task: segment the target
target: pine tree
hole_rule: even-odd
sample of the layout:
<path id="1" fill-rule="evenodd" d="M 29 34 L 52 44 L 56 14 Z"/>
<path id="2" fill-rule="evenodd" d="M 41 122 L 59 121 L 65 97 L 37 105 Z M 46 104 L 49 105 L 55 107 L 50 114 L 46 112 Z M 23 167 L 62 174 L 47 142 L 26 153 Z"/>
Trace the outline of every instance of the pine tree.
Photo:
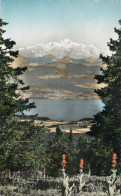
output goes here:
<path id="1" fill-rule="evenodd" d="M 77 156 L 78 156 L 78 152 L 76 146 L 76 142 L 74 142 L 74 137 L 73 132 L 70 128 L 70 133 L 69 131 L 68 136 L 65 140 L 65 143 L 67 147 L 66 146 L 67 152 L 66 151 L 67 159 L 67 163 L 66 172 L 69 176 L 76 175 L 79 173 L 79 162 Z"/>
<path id="2" fill-rule="evenodd" d="M 0 125 L 1 129 L 8 121 L 8 120 L 13 119 L 13 118 L 17 112 L 22 112 L 23 110 L 27 110 L 32 108 L 35 107 L 34 103 L 29 103 L 29 100 L 20 98 L 21 93 L 26 91 L 27 89 L 28 91 L 29 87 L 25 87 L 23 80 L 20 79 L 20 76 L 28 69 L 25 67 L 21 67 L 13 68 L 11 65 L 14 59 L 12 58 L 18 56 L 18 51 L 13 51 L 12 49 L 15 44 L 15 42 L 10 39 L 5 39 L 4 40 L 3 35 L 5 32 L 6 31 L 1 28 L 5 25 L 7 25 L 1 18 L 0 21 Z M 19 92 L 21 92 L 20 93 L 16 93 Z"/>
<path id="3" fill-rule="evenodd" d="M 45 167 L 48 161 L 48 157 L 45 153 L 45 147 L 41 139 L 41 135 L 45 130 L 44 128 L 37 126 L 34 125 L 32 121 L 30 122 L 22 121 L 24 122 L 18 121 L 14 121 L 11 123 L 11 127 L 6 128 L 8 129 L 3 129 L 0 134 L 0 169 L 1 171 L 5 170 L 18 171 L 19 169 L 24 171 L 27 170 L 35 170 L 42 171 Z"/>
<path id="4" fill-rule="evenodd" d="M 50 159 L 47 165 L 47 174 L 51 176 L 57 177 L 59 174 L 59 169 L 62 169 L 62 155 L 65 154 L 66 154 L 65 145 L 64 139 L 63 137 L 63 133 L 59 127 L 58 128 L 57 126 L 55 135 L 53 139 L 49 141 L 46 151 L 46 153 L 50 158 Z"/>
<path id="5" fill-rule="evenodd" d="M 102 144 L 106 147 L 106 146 L 113 150 L 113 152 L 117 153 L 118 157 L 118 164 L 120 167 L 121 159 L 121 28 L 116 30 L 116 28 L 114 29 L 118 36 L 117 40 L 110 39 L 110 43 L 108 43 L 109 48 L 112 53 L 111 56 L 104 57 L 101 53 L 100 58 L 102 59 L 103 63 L 107 65 L 106 69 L 101 68 L 101 72 L 102 72 L 100 75 L 96 75 L 95 78 L 97 80 L 98 84 L 105 83 L 106 85 L 105 87 L 94 91 L 98 94 L 98 95 L 105 105 L 103 111 L 95 115 L 95 118 L 96 122 L 91 128 L 91 132 L 88 134 L 95 137 L 95 138 L 100 140 Z M 120 26 L 121 24 L 121 19 L 119 22 Z M 121 168 L 119 170 L 121 173 Z"/>
<path id="6" fill-rule="evenodd" d="M 27 69 L 26 67 L 20 67 L 14 68 L 10 65 L 13 62 L 14 58 L 18 56 L 18 51 L 13 51 L 12 49 L 15 44 L 15 42 L 10 39 L 4 39 L 3 35 L 6 31 L 1 28 L 5 25 L 8 25 L 0 18 L 0 170 L 6 170 L 10 169 L 13 170 L 23 169 L 21 170 L 32 169 L 39 169 L 45 167 L 46 159 L 44 155 L 44 147 L 40 139 L 40 133 L 44 131 L 43 128 L 35 126 L 32 121 L 30 122 L 23 122 L 17 121 L 15 117 L 16 113 L 21 112 L 21 114 L 24 110 L 28 110 L 35 107 L 35 103 L 29 103 L 29 99 L 22 99 L 22 95 L 25 91 L 29 89 L 29 87 L 26 87 L 23 81 L 20 77 Z"/>
<path id="7" fill-rule="evenodd" d="M 47 147 L 46 153 L 50 159 L 48 162 L 46 169 L 47 169 L 47 174 L 51 176 L 58 177 L 56 176 L 62 175 L 62 170 L 61 172 L 62 166 L 62 157 L 64 153 L 66 155 L 66 159 L 67 163 L 65 167 L 66 174 L 67 174 L 70 176 L 77 174 L 78 174 L 79 170 L 79 161 L 77 161 L 77 154 L 78 152 L 74 143 L 73 134 L 71 129 L 69 135 L 67 132 L 67 135 L 62 132 L 58 126 L 56 129 L 56 131 L 55 135 L 53 139 L 54 140 L 50 140 Z"/>

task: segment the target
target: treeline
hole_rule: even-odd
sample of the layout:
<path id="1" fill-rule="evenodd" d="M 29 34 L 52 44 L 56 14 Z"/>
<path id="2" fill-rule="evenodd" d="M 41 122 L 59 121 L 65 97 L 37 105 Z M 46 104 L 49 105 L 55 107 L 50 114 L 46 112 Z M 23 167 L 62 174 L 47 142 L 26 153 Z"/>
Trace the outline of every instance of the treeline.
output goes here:
<path id="1" fill-rule="evenodd" d="M 111 169 L 112 153 L 111 149 L 108 153 L 104 153 L 106 149 L 102 146 L 102 148 L 100 148 L 97 141 L 93 139 L 94 140 L 88 140 L 88 138 L 81 136 L 79 138 L 77 142 L 75 144 L 74 139 L 74 135 L 70 129 L 70 132 L 67 138 L 64 137 L 64 133 L 58 128 L 56 129 L 55 137 L 51 140 L 49 142 L 46 148 L 46 153 L 49 157 L 49 161 L 46 166 L 47 175 L 54 176 L 58 176 L 62 173 L 60 171 L 62 168 L 62 155 L 65 154 L 67 163 L 65 169 L 66 169 L 66 173 L 70 176 L 79 174 L 80 166 L 80 159 L 83 158 L 84 160 L 84 173 L 88 173 L 90 168 L 92 174 L 95 175 L 107 175 L 111 174 Z M 105 164 L 103 163 L 108 163 L 109 164 Z"/>
<path id="2" fill-rule="evenodd" d="M 71 130 L 67 137 L 65 137 L 63 132 L 61 131 L 59 127 L 56 130 L 54 137 L 45 144 L 42 137 L 41 137 L 44 133 L 48 136 L 48 132 L 45 127 L 35 126 L 33 122 L 18 122 L 11 123 L 11 128 L 4 132 L 4 137 L 0 137 L 2 139 L 0 149 L 1 149 L 0 160 L 0 170 L 3 171 L 7 170 L 16 171 L 22 171 L 31 170 L 42 171 L 46 170 L 46 175 L 56 177 L 60 175 L 62 167 L 62 155 L 66 153 L 66 159 L 67 163 L 65 168 L 66 172 L 69 176 L 76 175 L 79 173 L 80 166 L 80 159 L 83 158 L 84 160 L 84 173 L 88 173 L 90 167 L 92 175 L 109 175 L 111 171 L 112 151 L 109 151 L 106 155 L 105 152 L 106 148 L 102 147 L 102 150 L 94 139 L 89 141 L 87 137 L 80 136 L 77 142 L 74 142 L 74 135 Z M 109 163 L 107 166 L 107 162 Z"/>

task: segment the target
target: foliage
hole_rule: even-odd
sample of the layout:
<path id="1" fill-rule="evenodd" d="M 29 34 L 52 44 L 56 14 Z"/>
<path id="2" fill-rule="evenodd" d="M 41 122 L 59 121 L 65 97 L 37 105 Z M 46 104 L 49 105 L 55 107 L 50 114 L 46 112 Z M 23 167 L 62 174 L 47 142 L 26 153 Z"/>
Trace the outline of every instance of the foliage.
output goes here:
<path id="1" fill-rule="evenodd" d="M 35 105 L 34 103 L 29 103 L 29 100 L 27 99 L 22 99 L 20 96 L 22 93 L 29 89 L 29 87 L 26 87 L 24 84 L 23 80 L 20 79 L 20 76 L 28 69 L 25 67 L 21 67 L 13 68 L 11 65 L 14 59 L 12 58 L 18 56 L 18 51 L 13 51 L 12 49 L 15 44 L 15 42 L 10 39 L 4 39 L 3 37 L 3 33 L 5 33 L 5 30 L 2 29 L 2 26 L 8 24 L 2 21 L 4 20 L 0 19 L 0 123 L 1 121 L 0 125 L 1 127 L 5 125 L 8 120 L 14 117 L 17 112 L 22 112 L 23 110 L 27 110 L 32 108 L 36 106 Z M 21 93 L 17 93 L 17 91 L 19 92 Z"/>
<path id="2" fill-rule="evenodd" d="M 56 177 L 59 175 L 59 169 L 63 168 L 62 167 L 62 164 L 61 159 L 62 161 L 62 156 L 64 152 L 65 148 L 64 150 L 63 140 L 62 136 L 63 134 L 59 127 L 55 129 L 57 130 L 56 131 L 54 139 L 49 141 L 46 151 L 46 155 L 47 153 L 50 159 L 48 163 L 46 168 L 47 172 L 48 175 Z"/>
<path id="3" fill-rule="evenodd" d="M 65 167 L 66 171 L 66 172 L 68 175 L 72 175 L 76 173 L 77 172 L 77 168 L 75 168 L 76 155 L 77 153 L 76 149 L 74 145 L 73 138 L 73 134 L 71 130 L 68 138 L 65 137 L 63 132 L 61 131 L 59 127 L 56 130 L 55 136 L 53 140 L 50 141 L 47 147 L 47 151 L 46 152 L 50 158 L 50 160 L 47 166 L 47 173 L 48 175 L 56 177 L 62 174 L 61 170 L 62 168 L 62 155 L 64 154 L 66 155 L 66 159 L 67 163 Z"/>
<path id="4" fill-rule="evenodd" d="M 6 31 L 1 28 L 5 25 L 8 25 L 0 18 L 0 170 L 5 170 L 9 169 L 14 170 L 20 169 L 24 170 L 29 169 L 39 169 L 45 167 L 45 161 L 44 148 L 41 141 L 39 136 L 43 129 L 34 125 L 33 122 L 20 122 L 14 119 L 17 112 L 23 112 L 24 110 L 28 110 L 35 107 L 35 103 L 29 103 L 29 99 L 22 98 L 22 93 L 23 93 L 30 88 L 26 87 L 23 81 L 20 77 L 27 69 L 26 67 L 21 67 L 13 68 L 11 65 L 14 59 L 13 58 L 18 56 L 18 51 L 13 51 L 12 49 L 15 44 L 15 42 L 10 39 L 4 39 L 3 35 Z"/>
<path id="5" fill-rule="evenodd" d="M 66 173 L 70 176 L 74 175 L 79 173 L 79 161 L 77 160 L 77 156 L 78 150 L 77 152 L 76 144 L 74 142 L 74 137 L 72 131 L 71 129 L 67 139 L 65 139 L 66 151 L 67 158 L 67 162 Z"/>
<path id="6" fill-rule="evenodd" d="M 78 152 L 77 155 L 77 161 L 78 165 L 77 166 L 79 171 L 80 166 L 79 168 L 80 159 L 82 158 L 84 161 L 84 172 L 87 173 L 88 173 L 90 166 L 90 159 L 91 153 L 90 142 L 87 140 L 88 139 L 82 136 L 80 136 L 77 144 L 77 148 L 76 146 Z"/>
<path id="7" fill-rule="evenodd" d="M 91 128 L 91 132 L 88 134 L 96 138 L 96 140 L 100 140 L 104 147 L 104 148 L 114 152 L 117 154 L 118 158 L 117 163 L 118 161 L 118 170 L 121 174 L 121 60 L 121 29 L 116 29 L 115 27 L 115 32 L 116 32 L 118 36 L 117 40 L 110 39 L 110 43 L 108 43 L 109 48 L 113 55 L 105 57 L 102 55 L 100 55 L 101 59 L 102 59 L 103 63 L 107 65 L 107 69 L 105 69 L 101 68 L 102 74 L 100 75 L 96 75 L 95 78 L 97 80 L 98 84 L 102 83 L 106 83 L 106 87 L 96 90 L 95 91 L 98 95 L 105 105 L 103 111 L 95 115 L 95 118 L 96 122 Z M 97 153 L 101 153 L 101 149 L 97 148 Z M 108 159 L 105 164 L 109 165 Z M 119 22 L 120 26 L 121 24 L 121 19 Z M 108 151 L 106 151 L 107 155 Z M 103 156 L 102 159 L 103 161 Z"/>
<path id="8" fill-rule="evenodd" d="M 3 130 L 1 135 L 0 136 L 0 144 L 1 142 L 0 149 L 0 170 L 4 170 L 9 169 L 16 171 L 20 169 L 21 170 L 37 170 L 44 169 L 47 159 L 47 157 L 45 153 L 45 149 L 43 145 L 40 136 L 40 132 L 41 134 L 45 130 L 38 126 L 33 125 L 33 122 L 29 122 L 23 121 L 25 122 L 20 122 L 12 121 L 11 125 L 13 125 L 8 129 Z"/>
<path id="9" fill-rule="evenodd" d="M 88 173 L 90 166 L 91 161 L 90 160 L 91 155 L 92 157 L 92 152 L 90 148 L 91 144 L 87 139 L 82 136 L 79 137 L 78 141 L 74 142 L 74 137 L 71 129 L 70 131 L 71 132 L 65 135 L 62 131 L 61 131 L 59 127 L 56 130 L 56 131 L 55 135 L 53 139 L 49 141 L 46 151 L 46 153 L 50 159 L 46 167 L 47 173 L 47 175 L 56 177 L 63 174 L 62 173 L 61 168 L 62 170 L 62 155 L 65 154 L 67 163 L 65 167 L 66 174 L 70 176 L 76 175 L 79 174 L 80 168 L 80 159 L 83 158 L 84 160 L 84 172 L 87 173 Z M 65 136 L 68 135 L 67 137 Z"/>
<path id="10" fill-rule="evenodd" d="M 104 176 L 111 175 L 112 160 L 113 150 L 109 147 L 105 146 L 103 142 L 100 140 L 98 139 L 96 140 L 91 143 L 90 144 L 90 151 L 88 153 L 88 161 L 90 165 L 91 170 L 91 174 L 93 175 L 97 175 Z"/>

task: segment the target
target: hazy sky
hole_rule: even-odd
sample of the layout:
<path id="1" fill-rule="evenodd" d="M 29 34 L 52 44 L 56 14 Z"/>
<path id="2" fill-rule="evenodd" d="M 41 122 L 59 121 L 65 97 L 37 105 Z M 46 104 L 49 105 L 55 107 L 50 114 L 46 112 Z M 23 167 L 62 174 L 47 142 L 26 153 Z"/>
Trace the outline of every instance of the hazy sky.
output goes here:
<path id="1" fill-rule="evenodd" d="M 7 31 L 6 36 L 11 38 L 16 41 L 18 47 L 23 47 L 31 45 L 35 45 L 39 43 L 47 43 L 51 41 L 60 41 L 68 38 L 72 41 L 84 44 L 93 44 L 97 47 L 104 50 L 110 37 L 116 38 L 114 31 L 114 27 L 118 27 L 118 21 L 121 17 L 121 0 L 1 0 L 1 15 L 3 19 L 9 23 L 9 24 L 6 28 Z"/>

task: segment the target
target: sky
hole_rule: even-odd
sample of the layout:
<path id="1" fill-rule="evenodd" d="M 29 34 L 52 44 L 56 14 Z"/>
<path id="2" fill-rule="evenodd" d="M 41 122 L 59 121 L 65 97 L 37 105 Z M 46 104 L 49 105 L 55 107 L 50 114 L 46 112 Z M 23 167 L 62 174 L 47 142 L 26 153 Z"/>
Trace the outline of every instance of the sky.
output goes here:
<path id="1" fill-rule="evenodd" d="M 59 42 L 68 39 L 72 41 L 77 43 L 86 45 L 86 49 L 90 49 L 88 46 L 92 45 L 96 47 L 102 53 L 108 50 L 107 44 L 110 40 L 110 38 L 117 39 L 117 37 L 114 31 L 114 27 L 120 28 L 118 22 L 121 17 L 121 0 L 0 0 L 0 16 L 4 21 L 9 23 L 5 28 L 6 30 L 5 37 L 10 38 L 16 42 L 17 49 L 20 48 L 37 45 L 41 43 L 48 48 L 49 42 Z M 27 71 L 24 80 L 31 88 L 30 94 L 34 97 L 41 95 L 45 98 L 66 99 L 93 99 L 94 95 L 93 93 L 95 86 L 92 76 L 97 72 L 91 67 L 92 70 L 87 70 L 87 67 L 80 66 L 80 64 L 66 65 L 67 64 L 62 62 L 59 64 L 57 63 L 50 66 L 47 65 L 43 67 L 36 67 L 36 69 Z M 84 69 L 82 74 L 82 67 Z"/>
<path id="2" fill-rule="evenodd" d="M 45 44 L 52 41 L 58 42 L 66 39 L 70 39 L 71 41 L 83 44 L 92 44 L 101 49 L 105 50 L 110 37 L 116 39 L 116 36 L 114 32 L 114 27 L 118 27 L 118 21 L 121 17 L 121 0 L 0 0 L 0 14 L 4 21 L 9 23 L 6 27 L 6 32 L 5 36 L 9 37 L 15 41 L 18 47 L 25 47 L 41 43 Z"/>

